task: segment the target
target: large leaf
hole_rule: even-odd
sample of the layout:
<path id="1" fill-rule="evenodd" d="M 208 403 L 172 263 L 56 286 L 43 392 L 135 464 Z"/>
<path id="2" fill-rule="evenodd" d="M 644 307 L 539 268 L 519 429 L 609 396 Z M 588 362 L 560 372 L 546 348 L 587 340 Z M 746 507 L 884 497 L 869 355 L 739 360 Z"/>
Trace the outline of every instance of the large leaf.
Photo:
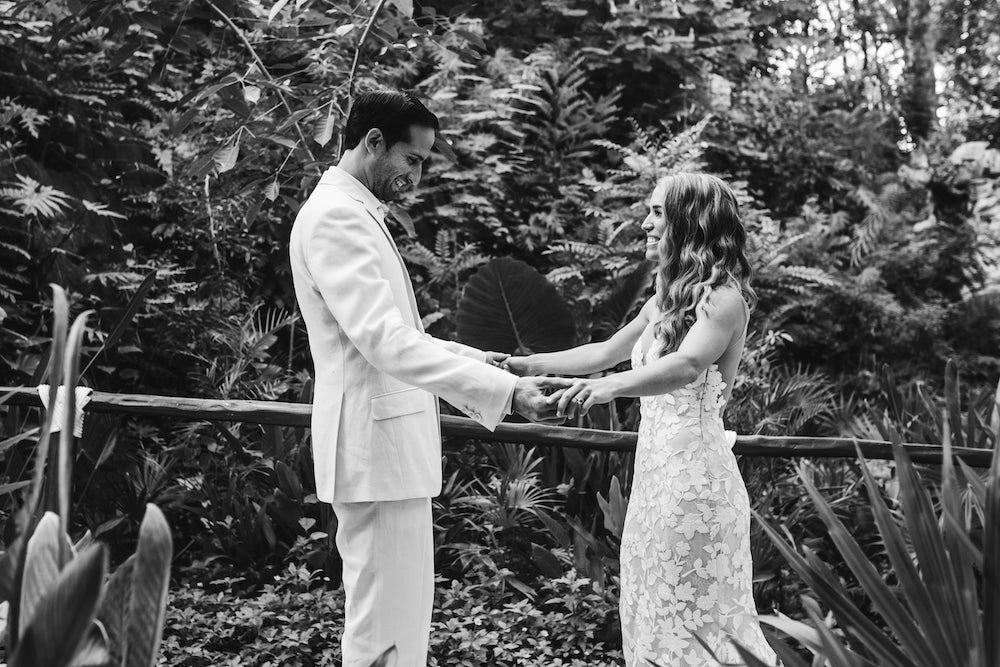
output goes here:
<path id="1" fill-rule="evenodd" d="M 335 123 L 334 112 L 334 107 L 332 103 L 327 103 L 325 113 L 321 110 L 320 115 L 314 126 L 313 135 L 314 140 L 321 146 L 325 146 L 329 142 L 332 137 Z"/>
<path id="2" fill-rule="evenodd" d="M 109 641 L 108 636 L 103 626 L 99 621 L 95 621 L 91 625 L 69 667 L 117 667 L 111 660 L 108 647 Z"/>
<path id="3" fill-rule="evenodd" d="M 129 601 L 136 558 L 134 553 L 116 570 L 110 578 L 105 589 L 105 595 L 97 614 L 98 621 L 103 624 L 108 636 L 108 644 L 110 656 L 113 664 L 117 666 L 122 665 L 122 659 L 126 652 L 127 644 L 127 626 L 129 607 Z"/>
<path id="4" fill-rule="evenodd" d="M 599 492 L 596 496 L 604 517 L 604 526 L 616 537 L 621 540 L 627 508 L 627 498 L 623 495 L 617 475 L 613 475 L 609 488 L 608 498 L 606 500 Z"/>
<path id="5" fill-rule="evenodd" d="M 107 555 L 103 545 L 95 545 L 69 563 L 46 594 L 30 622 L 10 661 L 11 667 L 66 667 L 71 664 L 84 642 L 93 621 L 93 617 L 101 598 L 103 580 L 107 569 Z"/>
<path id="6" fill-rule="evenodd" d="M 163 628 L 168 590 L 170 567 L 172 556 L 172 539 L 166 519 L 156 505 L 147 504 L 145 516 L 141 526 L 132 581 L 128 623 L 128 640 L 124 667 L 152 667 L 156 664 Z"/>
<path id="7" fill-rule="evenodd" d="M 570 347 L 574 341 L 574 326 L 571 314 L 565 302 L 552 285 L 538 271 L 521 261 L 509 258 L 498 258 L 489 262 L 470 278 L 458 308 L 458 336 L 461 342 L 485 350 L 518 354 L 555 351 Z"/>
<path id="8" fill-rule="evenodd" d="M 64 362 L 64 382 L 66 389 L 65 418 L 59 440 L 57 463 L 55 467 L 57 494 L 57 506 L 63 534 L 68 533 L 69 515 L 72 488 L 71 483 L 75 446 L 74 426 L 76 419 L 76 407 L 75 392 L 79 378 L 79 358 L 88 319 L 94 311 L 87 310 L 76 317 L 67 337 L 67 344 Z"/>
<path id="9" fill-rule="evenodd" d="M 651 276 L 655 263 L 643 260 L 635 269 L 616 281 L 607 298 L 602 302 L 598 311 L 594 313 L 594 334 L 601 338 L 607 338 L 628 323 L 629 317 L 634 315 L 640 305 L 645 299 L 650 289 L 652 282 Z"/>
<path id="10" fill-rule="evenodd" d="M 394 6 L 401 14 L 407 17 L 413 17 L 414 5 L 413 0 L 388 0 L 387 4 Z"/>
<path id="11" fill-rule="evenodd" d="M 54 512 L 46 512 L 28 541 L 20 595 L 19 616 L 22 622 L 20 634 L 23 636 L 47 592 L 52 588 L 63 567 L 62 537 L 59 518 Z"/>
<path id="12" fill-rule="evenodd" d="M 52 344 L 47 371 L 49 387 L 48 406 L 56 406 L 58 388 L 62 385 L 66 337 L 68 329 L 69 307 L 65 291 L 57 285 L 52 284 L 53 294 L 53 319 Z M 46 465 L 48 461 L 51 438 L 50 430 L 55 409 L 44 410 L 40 436 L 36 449 L 31 497 L 27 506 L 27 514 L 35 521 L 43 488 L 43 478 Z M 16 630 L 19 621 L 16 611 L 12 615 L 12 627 Z M 21 530 L 29 531 L 29 525 L 20 525 Z"/>

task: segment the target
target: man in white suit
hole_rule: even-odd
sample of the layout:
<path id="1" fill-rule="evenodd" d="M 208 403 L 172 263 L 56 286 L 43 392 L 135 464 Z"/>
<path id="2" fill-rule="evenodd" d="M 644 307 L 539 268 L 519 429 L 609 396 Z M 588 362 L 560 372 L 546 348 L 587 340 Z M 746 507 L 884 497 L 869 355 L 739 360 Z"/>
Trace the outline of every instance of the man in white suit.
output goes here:
<path id="1" fill-rule="evenodd" d="M 339 520 L 336 540 L 342 559 L 347 614 L 342 642 L 344 667 L 367 667 L 390 646 L 397 646 L 399 667 L 425 667 L 433 596 L 433 542 L 430 499 L 442 490 L 441 447 L 437 395 L 491 430 L 513 410 L 535 421 L 555 421 L 556 394 L 547 397 L 545 390 L 566 385 L 559 379 L 519 378 L 490 364 L 504 357 L 424 334 L 408 274 L 385 222 L 384 201 L 392 201 L 419 183 L 423 166 L 434 144 L 439 121 L 416 98 L 404 93 L 380 92 L 360 94 L 351 108 L 345 134 L 345 151 L 338 165 L 329 169 L 298 213 L 291 232 L 290 257 L 296 295 L 307 329 L 315 370 L 312 435 L 318 498 L 331 503 Z"/>

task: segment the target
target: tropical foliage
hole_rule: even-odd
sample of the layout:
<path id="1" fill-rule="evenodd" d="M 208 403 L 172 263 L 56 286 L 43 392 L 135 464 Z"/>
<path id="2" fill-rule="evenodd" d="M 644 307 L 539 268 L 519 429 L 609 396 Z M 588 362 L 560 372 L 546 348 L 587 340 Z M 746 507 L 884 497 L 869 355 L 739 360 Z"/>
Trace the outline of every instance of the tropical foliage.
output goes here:
<path id="1" fill-rule="evenodd" d="M 722 174 L 739 192 L 760 301 L 727 417 L 740 434 L 841 435 L 995 449 L 991 402 L 1000 366 L 1000 145 L 998 18 L 991 0 L 846 3 L 691 0 L 515 0 L 503 3 L 317 0 L 133 0 L 0 2 L 0 385 L 40 385 L 63 338 L 50 284 L 64 285 L 69 314 L 93 313 L 78 331 L 83 385 L 114 392 L 309 402 L 311 364 L 289 277 L 285 245 L 294 211 L 338 154 L 346 109 L 355 91 L 382 85 L 414 89 L 442 119 L 441 140 L 424 184 L 391 212 L 428 331 L 506 351 L 546 349 L 607 338 L 650 296 L 652 266 L 643 261 L 638 223 L 657 174 L 696 169 Z M 286 610 L 319 665 L 334 655 L 331 627 L 305 623 L 294 600 L 339 585 L 335 517 L 315 496 L 309 438 L 305 429 L 90 415 L 73 459 L 72 512 L 59 511 L 59 535 L 91 534 L 107 546 L 107 563 L 123 563 L 132 551 L 151 502 L 170 520 L 187 581 L 176 599 L 201 605 L 198 581 L 213 595 L 241 595 Z M 618 540 L 630 486 L 631 454 L 516 448 L 453 441 L 445 450 L 446 489 L 434 506 L 443 601 L 436 622 L 460 638 L 437 648 L 470 662 L 573 659 L 588 652 L 612 664 L 620 656 L 614 611 Z M 875 600 L 837 550 L 845 544 L 819 500 L 827 502 L 887 583 L 900 574 L 887 552 L 890 530 L 872 512 L 878 497 L 905 519 L 904 535 L 923 571 L 911 521 L 928 523 L 932 514 L 895 501 L 896 486 L 919 498 L 915 474 L 862 462 L 821 461 L 802 469 L 785 459 L 741 462 L 758 513 L 798 547 L 806 546 L 844 582 L 853 601 Z M 18 515 L 49 431 L 27 410 L 4 405 L 0 505 L 7 551 L 38 528 Z M 165 648 L 176 664 L 219 664 L 239 648 L 241 632 L 207 602 L 196 612 L 172 611 Z M 803 620 L 815 610 L 789 567 L 795 558 L 757 527 L 753 541 L 759 605 Z M 979 486 L 964 470 L 948 482 L 925 470 L 918 475 L 938 506 L 962 483 L 966 539 L 947 527 L 944 552 L 972 559 L 962 584 L 985 582 Z M 837 655 L 876 659 L 856 613 L 835 608 Z M 628 430 L 637 425 L 636 405 L 623 400 L 578 425 Z M 260 664 L 288 659 L 267 619 L 254 626 Z M 196 627 L 216 628 L 220 653 L 202 655 L 176 638 Z M 883 631 L 913 633 L 900 616 L 861 602 L 860 613 Z M 89 577 L 102 571 L 103 556 L 87 550 Z M 58 563 L 83 568 L 83 551 Z M 506 610 L 479 635 L 491 609 Z"/>
<path id="2" fill-rule="evenodd" d="M 135 552 L 108 577 L 108 550 L 88 531 L 74 543 L 69 534 L 76 413 L 75 401 L 69 400 L 62 411 L 63 423 L 53 423 L 57 410 L 46 411 L 40 431 L 33 429 L 0 439 L 3 451 L 26 441 L 35 440 L 34 472 L 27 484 L 7 485 L 5 492 L 23 489 L 17 496 L 24 503 L 6 517 L 4 533 L 14 536 L 0 556 L 0 601 L 5 606 L 4 631 L 7 662 L 11 667 L 100 665 L 110 667 L 152 667 L 158 659 L 173 551 L 171 534 L 162 513 L 154 504 L 147 505 Z M 79 350 L 89 313 L 79 315 L 67 333 L 68 306 L 64 291 L 56 287 L 54 294 L 53 342 L 47 375 L 50 406 L 64 388 L 76 388 L 79 376 Z"/>

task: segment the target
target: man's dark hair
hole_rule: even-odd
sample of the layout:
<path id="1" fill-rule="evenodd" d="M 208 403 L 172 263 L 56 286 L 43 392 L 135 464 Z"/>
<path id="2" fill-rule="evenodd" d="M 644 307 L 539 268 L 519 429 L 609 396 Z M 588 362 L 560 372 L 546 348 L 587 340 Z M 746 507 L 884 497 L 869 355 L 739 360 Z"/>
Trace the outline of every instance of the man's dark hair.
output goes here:
<path id="1" fill-rule="evenodd" d="M 399 141 L 409 140 L 409 128 L 414 125 L 428 127 L 437 132 L 439 128 L 439 122 L 436 116 L 431 112 L 412 94 L 405 92 L 383 90 L 360 93 L 351 106 L 346 126 L 344 149 L 351 149 L 357 146 L 372 128 L 380 129 L 389 147 Z"/>

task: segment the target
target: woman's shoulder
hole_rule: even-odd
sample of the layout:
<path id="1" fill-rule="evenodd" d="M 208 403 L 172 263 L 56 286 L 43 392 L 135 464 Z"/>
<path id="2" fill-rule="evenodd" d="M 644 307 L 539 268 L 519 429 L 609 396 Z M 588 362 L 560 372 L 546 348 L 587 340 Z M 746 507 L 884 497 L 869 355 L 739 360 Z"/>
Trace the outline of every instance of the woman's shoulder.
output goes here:
<path id="1" fill-rule="evenodd" d="M 710 317 L 733 318 L 742 322 L 749 314 L 748 306 L 741 289 L 731 283 L 709 288 L 699 306 Z"/>

